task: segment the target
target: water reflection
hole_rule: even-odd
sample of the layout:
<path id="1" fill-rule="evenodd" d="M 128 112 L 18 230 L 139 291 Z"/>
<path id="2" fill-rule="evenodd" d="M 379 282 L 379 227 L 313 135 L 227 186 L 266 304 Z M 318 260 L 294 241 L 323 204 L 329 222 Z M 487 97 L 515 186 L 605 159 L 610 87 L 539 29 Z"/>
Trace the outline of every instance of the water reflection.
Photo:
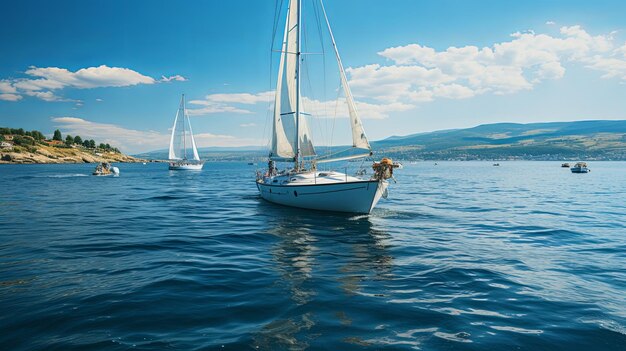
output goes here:
<path id="1" fill-rule="evenodd" d="M 284 311 L 280 316 L 261 327 L 254 337 L 255 346 L 264 347 L 282 347 L 290 349 L 305 349 L 318 337 L 329 331 L 317 327 L 318 322 L 326 328 L 330 326 L 350 327 L 354 318 L 350 314 L 350 300 L 345 298 L 357 295 L 382 295 L 383 292 L 370 290 L 381 286 L 370 282 L 391 278 L 393 261 L 388 251 L 389 234 L 373 224 L 369 216 L 355 216 L 347 214 L 327 213 L 303 210 L 279 206 L 260 201 L 257 209 L 265 224 L 263 231 L 277 239 L 271 250 L 273 261 L 280 278 L 276 283 L 279 288 L 288 292 Z"/>

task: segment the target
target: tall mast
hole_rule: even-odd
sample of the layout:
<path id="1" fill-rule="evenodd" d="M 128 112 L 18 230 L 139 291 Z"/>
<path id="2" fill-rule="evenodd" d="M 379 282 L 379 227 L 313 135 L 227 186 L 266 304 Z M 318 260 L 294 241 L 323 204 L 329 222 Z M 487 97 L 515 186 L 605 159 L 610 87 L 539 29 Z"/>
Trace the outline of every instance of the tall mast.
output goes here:
<path id="1" fill-rule="evenodd" d="M 301 50 L 300 46 L 301 34 L 301 23 L 302 19 L 301 12 L 301 0 L 297 0 L 298 21 L 297 26 L 296 55 L 296 74 L 295 78 L 296 82 L 296 109 L 295 113 L 296 121 L 296 139 L 295 166 L 295 170 L 298 171 L 299 169 L 300 145 L 299 135 L 300 109 L 300 60 Z"/>
<path id="2" fill-rule="evenodd" d="M 182 134 L 183 140 L 184 156 L 184 160 L 188 159 L 187 158 L 186 139 L 186 131 L 185 127 L 186 121 L 185 99 L 184 94 L 182 94 L 181 105 L 182 105 L 183 117 L 183 130 Z"/>

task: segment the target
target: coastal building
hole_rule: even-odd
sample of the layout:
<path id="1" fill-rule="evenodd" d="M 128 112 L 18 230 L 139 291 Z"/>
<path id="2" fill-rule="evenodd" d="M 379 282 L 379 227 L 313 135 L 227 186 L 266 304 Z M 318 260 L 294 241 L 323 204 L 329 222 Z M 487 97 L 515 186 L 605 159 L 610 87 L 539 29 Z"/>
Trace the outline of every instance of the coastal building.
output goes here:
<path id="1" fill-rule="evenodd" d="M 13 144 L 9 142 L 3 141 L 1 142 L 0 143 L 0 149 L 6 149 L 10 150 L 13 149 Z"/>

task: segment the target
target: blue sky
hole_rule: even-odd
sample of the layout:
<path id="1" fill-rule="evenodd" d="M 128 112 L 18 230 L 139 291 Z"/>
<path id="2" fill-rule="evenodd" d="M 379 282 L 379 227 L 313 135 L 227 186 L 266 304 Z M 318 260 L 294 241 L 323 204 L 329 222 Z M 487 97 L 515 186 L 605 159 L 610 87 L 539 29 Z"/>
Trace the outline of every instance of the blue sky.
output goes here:
<path id="1" fill-rule="evenodd" d="M 49 134 L 55 129 L 115 144 L 128 153 L 167 148 L 169 130 L 182 92 L 187 95 L 195 134 L 201 146 L 266 145 L 268 134 L 268 111 L 272 95 L 270 61 L 277 65 L 278 56 L 270 54 L 275 2 L 270 0 L 239 1 L 17 1 L 0 3 L 0 53 L 0 125 L 36 129 Z M 594 119 L 626 119 L 626 5 L 624 1 L 420 1 L 326 0 L 325 5 L 369 139 L 443 129 L 468 127 L 484 123 L 554 121 Z M 349 143 L 347 120 L 338 117 L 334 143 Z"/>

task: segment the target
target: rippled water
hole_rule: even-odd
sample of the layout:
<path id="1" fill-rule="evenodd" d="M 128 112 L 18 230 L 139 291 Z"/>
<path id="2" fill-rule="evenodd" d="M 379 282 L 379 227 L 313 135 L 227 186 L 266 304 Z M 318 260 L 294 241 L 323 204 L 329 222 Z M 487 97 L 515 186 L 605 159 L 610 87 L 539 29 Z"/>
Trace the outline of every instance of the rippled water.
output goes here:
<path id="1" fill-rule="evenodd" d="M 554 162 L 503 162 L 499 168 L 480 162 L 420 162 L 399 171 L 388 200 L 383 200 L 369 217 L 297 210 L 273 205 L 260 199 L 254 184 L 253 167 L 236 163 L 208 163 L 202 172 L 169 172 L 165 164 L 121 165 L 121 177 L 90 177 L 93 165 L 0 165 L 0 350 L 144 349 L 153 350 L 255 349 L 478 349 L 623 350 L 626 346 L 626 163 L 593 162 L 589 174 L 572 174 Z"/>

